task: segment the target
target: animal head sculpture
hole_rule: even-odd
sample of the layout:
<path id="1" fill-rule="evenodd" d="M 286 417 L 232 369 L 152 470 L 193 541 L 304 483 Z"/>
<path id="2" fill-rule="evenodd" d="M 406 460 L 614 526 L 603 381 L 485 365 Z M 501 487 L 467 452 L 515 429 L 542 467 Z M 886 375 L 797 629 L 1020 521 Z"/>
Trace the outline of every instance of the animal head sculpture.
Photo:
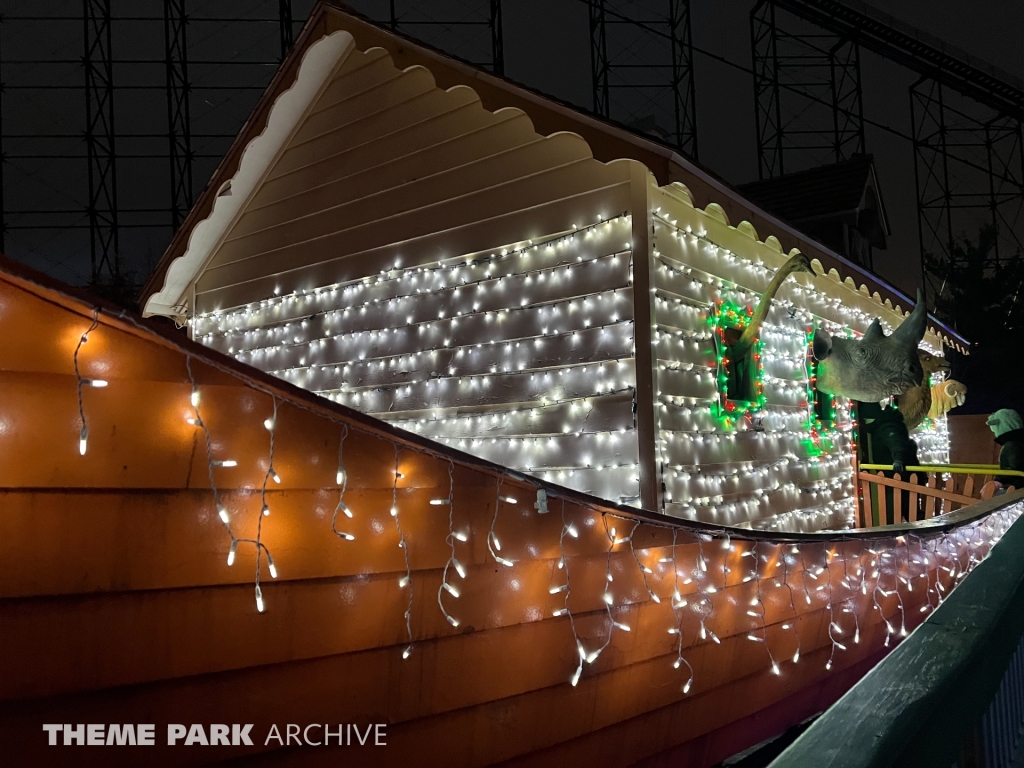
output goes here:
<path id="1" fill-rule="evenodd" d="M 919 349 L 918 354 L 923 370 L 923 376 L 922 383 L 926 386 L 931 386 L 930 377 L 936 373 L 949 374 L 951 369 L 948 360 L 943 357 L 932 355 Z"/>
<path id="2" fill-rule="evenodd" d="M 922 380 L 915 386 L 902 393 L 898 398 L 898 408 L 902 415 L 907 429 L 912 430 L 921 424 L 931 408 L 932 400 L 931 375 L 938 373 L 949 374 L 950 366 L 946 359 L 923 351 L 919 349 L 918 354 L 922 369 Z"/>
<path id="3" fill-rule="evenodd" d="M 903 393 L 922 382 L 924 373 L 918 354 L 918 346 L 925 332 L 926 312 L 922 294 L 919 289 L 915 309 L 891 335 L 886 336 L 877 317 L 871 324 L 861 339 L 834 338 L 822 329 L 816 329 L 813 341 L 813 355 L 818 360 L 817 385 L 822 392 L 864 402 L 880 401 Z"/>

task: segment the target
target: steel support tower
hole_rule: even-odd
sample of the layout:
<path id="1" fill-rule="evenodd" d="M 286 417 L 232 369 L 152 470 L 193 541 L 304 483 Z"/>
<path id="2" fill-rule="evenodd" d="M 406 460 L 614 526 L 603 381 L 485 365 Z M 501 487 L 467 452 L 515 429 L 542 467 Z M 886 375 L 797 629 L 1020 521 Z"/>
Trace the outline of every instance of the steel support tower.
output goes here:
<path id="1" fill-rule="evenodd" d="M 844 160 L 865 150 L 859 45 L 847 35 L 797 33 L 785 29 L 778 21 L 776 0 L 759 0 L 750 14 L 759 178 L 770 178 L 803 168 Z"/>
<path id="2" fill-rule="evenodd" d="M 690 0 L 631 0 L 612 4 L 604 0 L 588 0 L 593 88 L 593 109 L 598 114 L 618 121 L 632 128 L 653 134 L 696 160 L 698 156 L 697 124 L 690 9 Z"/>
<path id="3" fill-rule="evenodd" d="M 87 210 L 90 234 L 91 283 L 96 284 L 111 283 L 121 277 L 119 253 L 119 214 L 117 190 L 117 164 L 114 101 L 113 61 L 110 0 L 83 0 L 85 100 L 85 137 L 88 167 L 89 191 Z"/>
<path id="4" fill-rule="evenodd" d="M 504 75 L 504 56 L 501 0 L 452 0 L 444 4 L 422 2 L 415 0 L 389 0 L 387 16 L 373 15 L 371 8 L 366 8 L 367 15 L 397 31 L 407 34 L 478 66 L 489 69 L 497 75 Z M 370 3 L 356 1 L 351 4 L 359 10 Z"/>
<path id="5" fill-rule="evenodd" d="M 979 224 L 996 227 L 997 239 L 992 261 L 1000 261 L 1020 256 L 1024 242 L 1024 170 L 1021 121 L 1024 120 L 1024 82 L 857 0 L 760 0 L 751 13 L 759 166 L 762 178 L 792 170 L 788 160 L 793 151 L 821 151 L 831 145 L 834 160 L 843 159 L 850 148 L 864 148 L 863 113 L 860 105 L 859 48 L 863 48 L 918 74 L 920 78 L 909 89 L 922 269 L 929 301 L 943 289 L 940 279 L 924 269 L 926 253 L 940 260 L 951 260 L 957 237 L 974 235 Z M 820 31 L 858 52 L 837 59 L 839 66 L 827 73 L 821 55 L 834 47 L 820 44 Z M 832 120 L 808 120 L 806 109 L 831 106 Z M 786 11 L 786 23 L 795 32 L 784 31 L 777 11 Z M 855 62 L 857 74 L 855 80 L 847 74 L 854 70 L 839 59 Z"/>
<path id="6" fill-rule="evenodd" d="M 223 0 L 145 0 L 119 5 L 109 0 L 39 0 L 19 5 L 0 16 L 0 247 L 7 254 L 74 282 L 125 289 L 145 276 L 190 208 L 198 190 L 216 167 L 280 62 L 294 44 L 295 30 L 313 6 L 313 0 L 255 0 L 243 8 Z"/>
<path id="7" fill-rule="evenodd" d="M 191 136 L 190 105 L 190 83 L 188 73 L 187 24 L 185 0 L 164 0 L 164 22 L 169 171 L 170 189 L 170 206 L 169 210 L 172 227 L 176 229 L 181 223 L 193 201 L 193 154 Z"/>

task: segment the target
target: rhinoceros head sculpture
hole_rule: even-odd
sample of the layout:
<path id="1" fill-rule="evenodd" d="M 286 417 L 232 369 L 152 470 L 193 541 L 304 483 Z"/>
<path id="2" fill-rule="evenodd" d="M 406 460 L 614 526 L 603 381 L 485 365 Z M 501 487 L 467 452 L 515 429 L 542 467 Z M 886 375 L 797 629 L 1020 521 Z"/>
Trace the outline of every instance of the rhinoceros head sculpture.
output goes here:
<path id="1" fill-rule="evenodd" d="M 826 393 L 864 402 L 880 401 L 902 394 L 923 381 L 923 371 L 918 352 L 918 346 L 925 332 L 926 310 L 921 291 L 917 291 L 917 303 L 913 311 L 891 335 L 886 336 L 877 317 L 871 324 L 861 339 L 834 338 L 822 329 L 816 329 L 813 341 L 813 354 L 818 361 L 817 388 Z"/>

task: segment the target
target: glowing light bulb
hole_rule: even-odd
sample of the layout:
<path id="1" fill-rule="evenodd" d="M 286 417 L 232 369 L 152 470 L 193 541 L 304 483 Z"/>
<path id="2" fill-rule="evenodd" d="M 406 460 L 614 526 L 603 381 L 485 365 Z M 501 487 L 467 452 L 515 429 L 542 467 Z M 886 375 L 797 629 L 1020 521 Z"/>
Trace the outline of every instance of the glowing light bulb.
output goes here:
<path id="1" fill-rule="evenodd" d="M 255 596 L 257 611 L 261 613 L 264 611 L 264 604 L 261 587 L 258 584 L 255 588 Z"/>
<path id="2" fill-rule="evenodd" d="M 218 503 L 217 506 L 218 515 L 224 524 L 228 524 L 229 522 L 228 512 L 222 503 Z"/>
<path id="3" fill-rule="evenodd" d="M 236 556 L 237 547 L 238 543 L 237 540 L 233 540 L 230 546 L 229 551 L 227 558 L 227 565 L 232 566 L 235 560 Z"/>
<path id="4" fill-rule="evenodd" d="M 80 434 L 79 449 L 80 455 L 84 456 L 87 450 L 88 432 L 87 426 L 83 425 Z"/>
<path id="5" fill-rule="evenodd" d="M 199 391 L 197 390 L 193 390 L 190 397 L 190 402 L 193 407 L 198 407 L 200 398 Z"/>

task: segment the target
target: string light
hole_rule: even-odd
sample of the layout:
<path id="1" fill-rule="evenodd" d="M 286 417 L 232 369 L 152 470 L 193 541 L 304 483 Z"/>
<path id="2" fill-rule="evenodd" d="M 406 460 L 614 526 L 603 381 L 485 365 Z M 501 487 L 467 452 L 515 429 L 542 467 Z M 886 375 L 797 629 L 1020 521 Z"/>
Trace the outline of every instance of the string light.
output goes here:
<path id="1" fill-rule="evenodd" d="M 235 536 L 228 511 L 222 500 L 214 475 L 214 467 L 235 466 L 236 462 L 218 461 L 213 459 L 212 438 L 208 427 L 200 413 L 200 392 L 193 372 L 191 355 L 185 355 L 186 370 L 190 385 L 190 403 L 194 414 L 189 423 L 202 429 L 204 438 L 208 468 L 208 478 L 218 516 L 230 539 L 227 561 L 229 567 L 234 565 L 239 543 L 253 544 L 257 552 L 256 565 L 255 600 L 257 612 L 262 613 L 265 607 L 260 581 L 260 553 L 266 554 L 269 569 L 273 578 L 276 578 L 276 569 L 270 551 L 260 540 L 262 521 L 265 515 L 261 513 L 258 518 L 256 539 L 240 538 Z M 274 407 L 274 421 L 276 422 L 277 405 L 276 396 L 271 395 Z M 264 479 L 262 500 L 266 509 L 265 495 L 266 479 Z M 271 428 L 271 462 L 273 457 L 273 432 Z"/>
<path id="2" fill-rule="evenodd" d="M 487 537 L 487 544 L 489 552 L 495 561 L 507 567 L 512 567 L 514 562 L 498 554 L 501 550 L 501 546 L 495 530 L 501 502 L 515 503 L 515 500 L 508 497 L 503 496 L 501 491 L 505 476 L 502 474 L 498 476 L 496 497 L 493 514 L 489 531 Z"/>
<path id="3" fill-rule="evenodd" d="M 338 501 L 332 516 L 332 530 L 336 536 L 348 541 L 354 540 L 355 536 L 351 533 L 338 530 L 337 525 L 337 519 L 339 512 L 344 514 L 347 518 L 352 519 L 354 515 L 344 501 L 344 497 L 348 480 L 348 474 L 344 464 L 343 455 L 344 443 L 349 431 L 348 424 L 343 424 L 339 440 L 338 453 L 338 468 L 336 474 L 336 483 L 340 486 Z"/>
<path id="4" fill-rule="evenodd" d="M 87 341 L 89 335 L 99 324 L 99 311 L 94 309 L 92 322 L 90 326 L 81 336 L 75 349 L 73 357 L 74 369 L 77 381 L 77 397 L 78 411 L 81 425 L 79 437 L 79 453 L 83 456 L 87 453 L 88 429 L 85 417 L 83 399 L 83 386 L 105 387 L 107 383 L 105 380 L 96 380 L 84 378 L 81 374 L 79 366 L 79 354 L 82 347 Z"/>
<path id="5" fill-rule="evenodd" d="M 685 664 L 689 677 L 682 687 L 682 692 L 687 695 L 691 689 L 694 678 L 694 670 L 683 654 L 683 630 L 682 626 L 683 620 L 682 608 L 686 607 L 687 603 L 680 593 L 678 563 L 677 558 L 678 528 L 672 527 L 672 561 L 674 591 L 671 605 L 676 622 L 675 626 L 669 629 L 669 634 L 675 634 L 677 657 L 673 664 L 673 668 L 678 669 Z"/>
<path id="6" fill-rule="evenodd" d="M 447 591 L 454 598 L 460 598 L 460 589 L 448 582 L 448 572 L 450 567 L 455 569 L 461 579 L 465 579 L 465 572 L 456 558 L 455 540 L 465 541 L 466 537 L 457 535 L 454 526 L 454 506 L 453 502 L 454 490 L 454 463 L 449 459 L 448 473 L 449 483 L 448 497 L 442 503 L 448 507 L 448 533 L 446 540 L 450 549 L 450 556 L 443 569 L 441 584 L 438 590 L 437 599 L 440 610 L 452 627 L 458 627 L 460 622 L 447 611 L 442 600 L 443 591 Z M 434 506 L 441 506 L 439 503 Z M 430 504 L 434 504 L 435 499 Z"/>
<path id="7" fill-rule="evenodd" d="M 405 567 L 405 575 L 399 579 L 399 587 L 407 590 L 408 599 L 404 617 L 408 643 L 402 653 L 403 660 L 409 658 L 413 650 L 413 636 L 411 624 L 411 619 L 414 596 L 414 589 L 411 576 L 411 568 L 409 551 L 400 519 L 400 511 L 397 498 L 398 480 L 403 476 L 399 471 L 399 448 L 397 444 L 393 444 L 394 450 L 394 465 L 391 512 L 399 537 L 399 546 L 403 552 Z"/>

